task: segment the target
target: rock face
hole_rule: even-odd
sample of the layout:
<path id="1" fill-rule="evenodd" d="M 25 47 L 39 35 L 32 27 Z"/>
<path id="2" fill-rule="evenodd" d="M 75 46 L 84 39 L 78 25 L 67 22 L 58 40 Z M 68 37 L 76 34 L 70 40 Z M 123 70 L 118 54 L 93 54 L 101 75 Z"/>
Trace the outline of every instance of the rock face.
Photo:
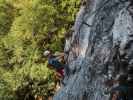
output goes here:
<path id="1" fill-rule="evenodd" d="M 61 90 L 54 96 L 53 100 L 108 100 L 110 96 L 105 94 L 106 88 L 105 81 L 111 78 L 111 79 L 115 79 L 119 74 L 123 73 L 127 73 L 128 68 L 132 67 L 133 65 L 133 5 L 132 0 L 86 0 L 86 4 L 85 2 L 81 7 L 76 19 L 75 24 L 73 28 L 73 32 L 72 36 L 66 39 L 65 51 L 66 53 L 66 58 L 68 66 L 66 69 L 66 74 L 64 80 L 65 85 L 61 88 Z"/>

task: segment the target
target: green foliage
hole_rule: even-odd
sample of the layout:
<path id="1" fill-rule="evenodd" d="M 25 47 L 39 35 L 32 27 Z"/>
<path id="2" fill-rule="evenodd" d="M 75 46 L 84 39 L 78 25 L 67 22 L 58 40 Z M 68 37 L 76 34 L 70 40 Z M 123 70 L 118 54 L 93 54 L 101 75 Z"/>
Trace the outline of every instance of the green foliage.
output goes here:
<path id="1" fill-rule="evenodd" d="M 15 9 L 12 5 L 4 0 L 0 0 L 0 35 L 3 35 L 9 32 L 12 22 L 14 17 Z"/>
<path id="2" fill-rule="evenodd" d="M 45 97 L 55 92 L 55 84 L 54 71 L 49 70 L 46 66 L 47 66 L 47 62 L 43 55 L 43 51 L 48 48 L 52 49 L 54 52 L 59 51 L 63 51 L 64 45 L 64 33 L 68 31 L 72 26 L 74 24 L 74 20 L 79 7 L 80 0 L 0 0 L 0 75 L 1 73 L 0 80 L 0 100 L 22 100 L 30 98 L 30 96 L 41 95 Z"/>

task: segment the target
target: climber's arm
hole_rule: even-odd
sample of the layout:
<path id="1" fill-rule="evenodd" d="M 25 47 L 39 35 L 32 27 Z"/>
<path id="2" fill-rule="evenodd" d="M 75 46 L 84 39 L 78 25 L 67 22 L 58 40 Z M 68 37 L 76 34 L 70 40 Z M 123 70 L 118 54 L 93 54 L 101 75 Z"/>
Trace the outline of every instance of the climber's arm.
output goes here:
<path id="1" fill-rule="evenodd" d="M 64 60 L 64 53 L 59 53 L 61 54 L 55 55 L 57 60 Z"/>

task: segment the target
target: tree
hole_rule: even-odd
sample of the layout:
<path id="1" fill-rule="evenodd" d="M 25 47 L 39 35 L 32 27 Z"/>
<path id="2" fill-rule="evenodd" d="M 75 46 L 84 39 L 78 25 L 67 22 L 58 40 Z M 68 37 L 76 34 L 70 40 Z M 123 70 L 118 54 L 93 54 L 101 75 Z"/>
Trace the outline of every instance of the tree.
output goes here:
<path id="1" fill-rule="evenodd" d="M 30 97 L 33 97 L 37 95 L 47 97 L 51 94 L 55 94 L 55 89 L 56 81 L 54 77 L 54 71 L 49 70 L 47 67 L 47 61 L 45 57 L 44 59 L 43 53 L 45 49 L 50 48 L 54 52 L 59 51 L 57 52 L 63 51 L 64 45 L 64 33 L 67 32 L 74 22 L 76 12 L 78 12 L 79 0 L 72 0 L 66 1 L 58 0 L 52 1 L 54 0 L 0 0 L 0 71 L 1 77 L 0 86 L 0 99 L 5 100 L 9 100 L 26 99 Z"/>
<path id="2" fill-rule="evenodd" d="M 133 66 L 132 59 L 133 61 L 133 48 L 132 50 L 133 42 L 132 44 L 133 36 L 133 11 L 132 6 L 133 8 L 132 1 L 130 0 L 84 0 L 87 2 L 82 5 L 78 14 L 76 20 L 74 27 L 74 31 L 72 35 L 66 45 L 66 46 L 65 50 L 68 51 L 68 67 L 67 74 L 64 79 L 65 85 L 55 96 L 53 100 L 109 100 L 109 94 L 105 93 L 107 87 L 105 84 L 106 81 L 110 79 L 114 80 L 119 75 L 122 73 L 124 74 L 128 74 L 127 70 L 131 66 Z"/>
<path id="3" fill-rule="evenodd" d="M 15 8 L 9 3 L 4 0 L 0 0 L 0 36 L 3 35 L 4 35 L 10 31 L 10 28 L 13 21 L 14 17 Z"/>

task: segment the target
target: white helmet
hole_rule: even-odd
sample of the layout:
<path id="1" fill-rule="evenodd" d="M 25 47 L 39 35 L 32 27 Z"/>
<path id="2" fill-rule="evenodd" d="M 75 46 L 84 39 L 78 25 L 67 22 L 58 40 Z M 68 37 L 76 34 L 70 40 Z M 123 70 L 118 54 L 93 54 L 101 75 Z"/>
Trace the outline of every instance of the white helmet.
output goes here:
<path id="1" fill-rule="evenodd" d="M 43 54 L 44 56 L 48 56 L 50 53 L 49 49 L 48 51 L 47 49 Z"/>

